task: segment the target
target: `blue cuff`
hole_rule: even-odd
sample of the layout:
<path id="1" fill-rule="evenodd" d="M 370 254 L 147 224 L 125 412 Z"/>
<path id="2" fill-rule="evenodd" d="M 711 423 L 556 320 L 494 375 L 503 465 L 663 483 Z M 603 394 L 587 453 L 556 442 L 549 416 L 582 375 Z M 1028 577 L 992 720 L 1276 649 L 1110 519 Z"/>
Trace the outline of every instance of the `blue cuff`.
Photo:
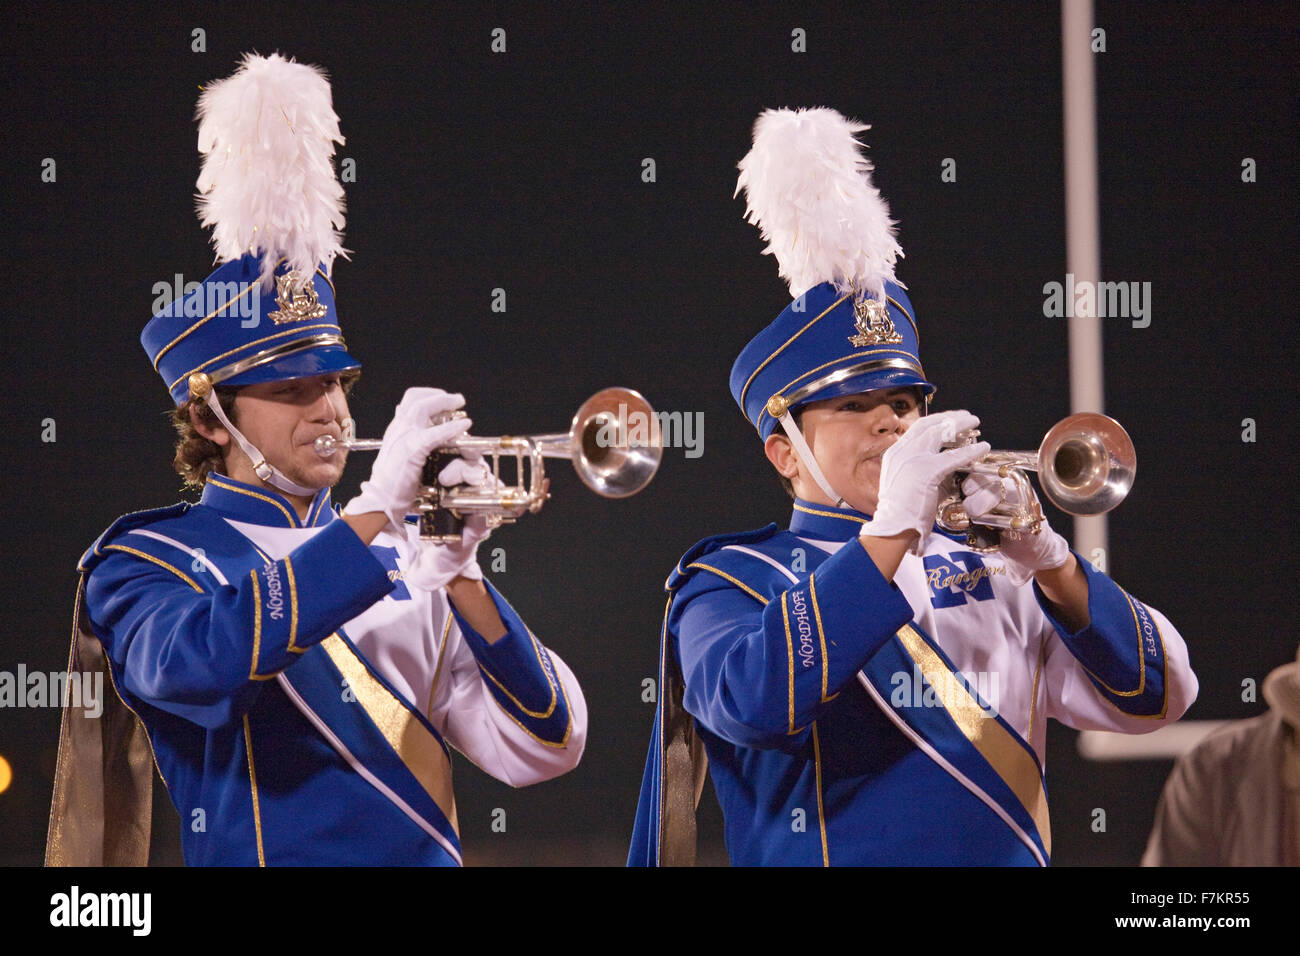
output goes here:
<path id="1" fill-rule="evenodd" d="M 1163 717 L 1167 704 L 1167 660 L 1164 642 L 1158 623 L 1148 608 L 1084 559 L 1074 554 L 1087 579 L 1089 624 L 1075 633 L 1068 632 L 1055 615 L 1053 607 L 1035 581 L 1033 587 L 1036 599 L 1062 641 L 1082 666 L 1099 693 L 1120 711 L 1133 716 Z"/>
<path id="2" fill-rule="evenodd" d="M 546 746 L 560 748 L 566 745 L 572 729 L 572 723 L 567 695 L 551 658 L 545 647 L 533 636 L 517 613 L 494 587 L 485 580 L 484 584 L 508 632 L 491 645 L 472 628 L 449 601 L 455 620 L 478 664 L 485 686 L 502 711 L 529 735 Z"/>

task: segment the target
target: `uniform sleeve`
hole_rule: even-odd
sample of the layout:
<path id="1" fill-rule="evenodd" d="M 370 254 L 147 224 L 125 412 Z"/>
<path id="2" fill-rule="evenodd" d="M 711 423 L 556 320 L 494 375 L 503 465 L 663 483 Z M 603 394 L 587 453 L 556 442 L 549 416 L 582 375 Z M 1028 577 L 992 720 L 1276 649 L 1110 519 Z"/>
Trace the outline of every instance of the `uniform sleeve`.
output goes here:
<path id="1" fill-rule="evenodd" d="M 1035 583 L 1033 591 L 1051 628 L 1046 637 L 1044 669 L 1047 683 L 1047 714 L 1074 728 L 1139 733 L 1149 732 L 1182 716 L 1197 696 L 1198 682 L 1189 665 L 1187 646 L 1170 621 L 1159 611 L 1142 603 L 1081 558 L 1077 559 L 1088 580 L 1089 625 L 1072 634 L 1053 617 L 1052 607 Z"/>
<path id="2" fill-rule="evenodd" d="M 432 693 L 430 721 L 443 730 L 448 741 L 488 774 L 518 788 L 556 777 L 576 767 L 586 746 L 587 714 L 584 696 L 575 676 L 562 659 L 536 639 L 504 597 L 484 581 L 508 632 L 491 645 L 452 609 L 453 618 Z"/>
<path id="3" fill-rule="evenodd" d="M 246 712 L 262 684 L 290 665 L 304 652 L 394 588 L 385 570 L 345 522 L 338 521 L 280 560 L 250 571 L 243 577 L 205 592 L 187 569 L 133 547 L 129 534 L 102 549 L 109 554 L 90 572 L 85 599 L 90 620 L 111 661 L 119 691 L 207 728 L 222 726 Z"/>
<path id="4" fill-rule="evenodd" d="M 863 547 L 853 541 L 828 559 L 807 579 L 768 599 L 726 571 L 709 564 L 709 554 L 690 566 L 696 571 L 674 598 L 668 627 L 677 638 L 677 651 L 685 684 L 684 707 L 713 733 L 739 746 L 774 749 L 799 746 L 803 732 L 884 642 L 913 617 L 912 608 L 897 587 L 884 579 Z"/>

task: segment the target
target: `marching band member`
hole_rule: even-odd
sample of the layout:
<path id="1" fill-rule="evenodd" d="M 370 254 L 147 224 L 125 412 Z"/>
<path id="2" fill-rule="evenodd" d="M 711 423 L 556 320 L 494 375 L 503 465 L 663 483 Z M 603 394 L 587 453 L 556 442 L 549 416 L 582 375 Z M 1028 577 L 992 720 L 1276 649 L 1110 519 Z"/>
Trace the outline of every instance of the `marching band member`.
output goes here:
<path id="1" fill-rule="evenodd" d="M 759 118 L 738 184 L 795 300 L 744 348 L 731 371 L 731 392 L 764 443 L 766 455 L 795 498 L 790 526 L 708 537 L 690 548 L 669 576 L 661 642 L 660 695 L 630 855 L 630 865 L 676 865 L 694 860 L 694 813 L 707 763 L 724 816 L 732 864 L 1047 865 L 1051 843 L 1044 775 L 1047 717 L 1077 727 L 1137 733 L 1153 730 L 1183 715 L 1198 691 L 1184 642 L 1169 620 L 1080 559 L 1053 529 L 1003 539 L 1001 552 L 983 556 L 934 526 L 941 482 L 990 450 L 986 443 L 943 448 L 979 420 L 964 410 L 925 415 L 934 388 L 921 368 L 914 310 L 893 272 L 900 247 L 855 135 L 868 128 L 827 109 L 767 111 Z M 1018 494 L 1014 482 L 973 476 L 962 485 L 972 519 Z"/>
<path id="2" fill-rule="evenodd" d="M 366 864 L 457 865 L 461 862 L 449 749 L 452 745 L 493 776 L 518 787 L 554 777 L 576 767 L 585 743 L 586 707 L 579 684 L 563 661 L 539 642 L 479 569 L 474 552 L 487 533 L 485 518 L 470 519 L 460 546 L 423 543 L 405 518 L 419 489 L 425 457 L 467 431 L 469 419 L 429 424 L 464 401 L 437 389 L 410 389 L 398 407 L 368 481 L 340 514 L 330 499 L 347 454 L 322 457 L 313 446 L 320 435 L 342 436 L 350 426 L 346 393 L 359 368 L 341 337 L 330 270 L 340 247 L 344 195 L 331 166 L 335 142 L 342 143 L 328 84 L 320 70 L 282 58 L 248 55 L 236 75 L 207 87 L 200 100 L 200 210 L 222 264 L 197 288 L 153 317 L 141 341 L 177 406 L 177 470 L 203 493 L 199 501 L 125 515 L 98 537 L 83 557 L 70 668 L 106 668 L 117 696 L 100 722 L 65 709 L 47 851 L 48 864 L 143 864 L 148 858 L 151 769 L 155 762 L 181 818 L 183 854 L 188 865 Z M 439 476 L 448 485 L 487 481 L 483 461 L 457 458 Z"/>

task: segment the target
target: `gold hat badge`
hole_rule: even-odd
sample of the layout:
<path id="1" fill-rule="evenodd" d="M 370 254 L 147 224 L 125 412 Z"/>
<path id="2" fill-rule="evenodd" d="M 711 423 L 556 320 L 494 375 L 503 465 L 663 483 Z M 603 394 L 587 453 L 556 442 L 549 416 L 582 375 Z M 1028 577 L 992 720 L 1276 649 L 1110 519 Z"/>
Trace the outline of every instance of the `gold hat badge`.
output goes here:
<path id="1" fill-rule="evenodd" d="M 887 303 L 867 296 L 854 301 L 855 325 L 858 333 L 847 338 L 854 347 L 862 347 L 870 345 L 897 344 L 903 341 L 888 313 Z"/>
<path id="2" fill-rule="evenodd" d="M 309 278 L 298 288 L 294 288 L 300 274 L 295 270 L 291 270 L 276 278 L 277 289 L 276 304 L 280 309 L 268 313 L 268 317 L 277 325 L 308 319 L 321 318 L 327 314 L 327 308 L 320 304 L 313 280 Z"/>

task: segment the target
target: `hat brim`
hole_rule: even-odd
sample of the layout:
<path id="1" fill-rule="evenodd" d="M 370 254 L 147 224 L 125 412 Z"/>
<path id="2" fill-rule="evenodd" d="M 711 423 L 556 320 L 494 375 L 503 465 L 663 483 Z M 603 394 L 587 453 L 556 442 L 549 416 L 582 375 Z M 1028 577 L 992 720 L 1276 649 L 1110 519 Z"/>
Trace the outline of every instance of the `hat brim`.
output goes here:
<path id="1" fill-rule="evenodd" d="M 927 397 L 935 393 L 936 387 L 916 371 L 908 368 L 889 368 L 875 370 L 850 377 L 819 390 L 798 402 L 791 410 L 796 414 L 810 404 L 846 395 L 908 387 L 919 387 Z M 779 421 L 764 414 L 760 436 L 765 440 L 778 428 Z"/>
<path id="2" fill-rule="evenodd" d="M 868 372 L 843 380 L 818 391 L 800 401 L 799 407 L 812 403 L 851 394 L 858 394 L 870 391 L 886 390 L 905 387 L 920 387 L 926 395 L 935 393 L 936 387 L 924 379 L 919 373 L 907 368 L 891 368 Z"/>
<path id="3" fill-rule="evenodd" d="M 265 364 L 257 366 L 221 382 L 223 386 L 242 386 L 269 382 L 282 381 L 361 368 L 361 363 L 349 354 L 341 345 L 326 345 L 298 352 L 292 353 Z"/>

